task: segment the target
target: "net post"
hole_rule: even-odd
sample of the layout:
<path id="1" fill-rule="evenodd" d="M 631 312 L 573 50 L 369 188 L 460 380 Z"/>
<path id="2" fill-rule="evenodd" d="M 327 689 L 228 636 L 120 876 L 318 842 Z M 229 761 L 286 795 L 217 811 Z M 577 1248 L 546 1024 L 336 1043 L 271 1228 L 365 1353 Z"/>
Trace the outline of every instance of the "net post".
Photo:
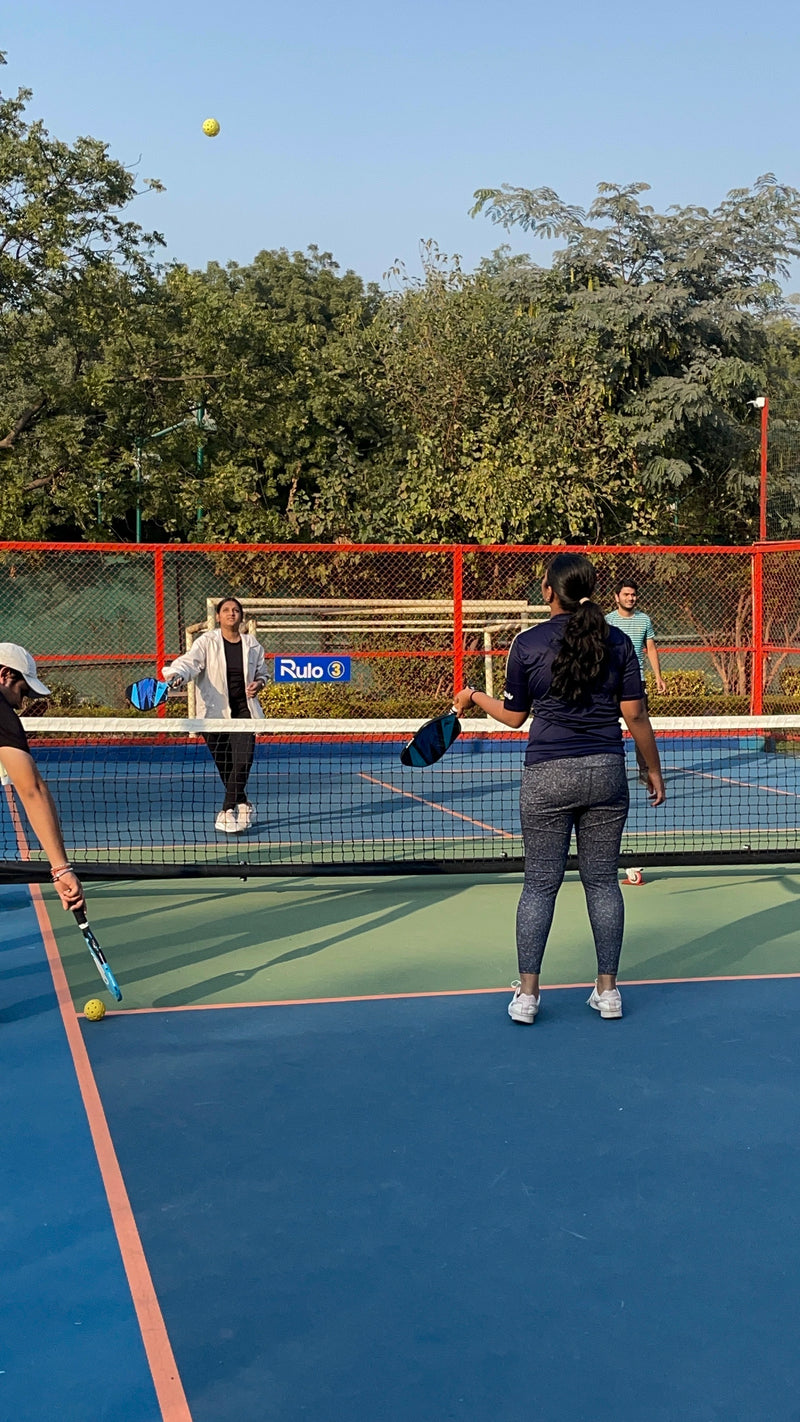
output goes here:
<path id="1" fill-rule="evenodd" d="M 160 680 L 161 670 L 166 660 L 165 615 L 164 598 L 164 557 L 162 548 L 156 548 L 154 552 L 154 590 L 156 678 Z M 157 708 L 157 715 L 162 718 L 166 715 L 167 707 L 165 701 Z"/>
<path id="2" fill-rule="evenodd" d="M 760 497 L 759 520 L 759 541 L 764 542 L 767 538 L 767 494 L 768 472 L 768 436 L 769 414 L 769 398 L 765 397 L 761 407 L 760 442 Z"/>
<path id="3" fill-rule="evenodd" d="M 453 625 L 454 647 L 453 657 L 454 693 L 461 689 L 464 684 L 463 608 L 463 548 L 459 545 L 453 551 Z"/>
<path id="4" fill-rule="evenodd" d="M 753 633 L 752 644 L 751 702 L 750 700 L 751 715 L 763 715 L 763 693 L 765 678 L 765 662 L 763 628 L 763 552 L 757 548 L 752 551 L 751 558 L 752 612 Z"/>

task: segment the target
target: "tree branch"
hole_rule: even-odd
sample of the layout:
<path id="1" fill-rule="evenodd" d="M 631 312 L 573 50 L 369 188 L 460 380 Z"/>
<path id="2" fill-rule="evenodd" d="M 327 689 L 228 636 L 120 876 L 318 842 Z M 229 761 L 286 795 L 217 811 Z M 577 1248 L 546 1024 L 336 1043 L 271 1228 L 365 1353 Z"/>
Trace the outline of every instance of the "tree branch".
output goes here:
<path id="1" fill-rule="evenodd" d="M 54 484 L 58 478 L 68 472 L 66 469 L 59 469 L 54 472 L 39 478 L 23 486 L 23 493 L 31 492 L 43 487 Z"/>
<path id="2" fill-rule="evenodd" d="M 0 441 L 0 450 L 12 450 L 19 436 L 35 421 L 36 417 L 45 406 L 47 402 L 47 396 L 42 396 L 38 402 L 24 411 L 11 429 Z"/>

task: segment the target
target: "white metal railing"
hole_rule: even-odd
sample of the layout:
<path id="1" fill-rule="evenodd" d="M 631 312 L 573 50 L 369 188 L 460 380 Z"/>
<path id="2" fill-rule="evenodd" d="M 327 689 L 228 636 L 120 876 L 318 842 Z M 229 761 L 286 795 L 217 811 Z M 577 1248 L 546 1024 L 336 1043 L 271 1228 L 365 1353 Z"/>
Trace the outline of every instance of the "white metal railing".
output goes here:
<path id="1" fill-rule="evenodd" d="M 241 598 L 246 630 L 257 636 L 264 633 L 297 634 L 407 633 L 453 632 L 454 603 L 452 599 Z M 548 618 L 550 609 L 544 604 L 531 604 L 525 600 L 467 599 L 462 603 L 463 631 L 482 635 L 486 694 L 494 695 L 494 648 L 498 633 L 513 634 Z M 215 627 L 218 598 L 206 597 L 206 620 L 185 627 L 186 651 L 198 634 Z M 187 689 L 189 717 L 196 715 L 195 687 L 190 683 Z"/>

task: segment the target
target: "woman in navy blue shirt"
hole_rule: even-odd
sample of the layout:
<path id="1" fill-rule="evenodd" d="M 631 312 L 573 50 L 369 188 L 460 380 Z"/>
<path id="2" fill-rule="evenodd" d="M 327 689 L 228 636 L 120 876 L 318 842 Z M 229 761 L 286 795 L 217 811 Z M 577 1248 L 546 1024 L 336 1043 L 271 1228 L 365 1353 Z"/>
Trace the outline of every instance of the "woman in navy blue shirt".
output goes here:
<path id="1" fill-rule="evenodd" d="M 469 687 L 456 694 L 455 705 L 460 713 L 473 704 L 509 727 L 519 728 L 533 711 L 520 799 L 525 855 L 525 880 L 516 918 L 520 981 L 508 1010 L 514 1022 L 533 1023 L 540 1007 L 539 975 L 558 890 L 562 882 L 573 828 L 576 835 L 579 867 L 597 954 L 597 981 L 588 1003 L 605 1018 L 621 1018 L 622 1006 L 616 980 L 623 935 L 624 909 L 618 871 L 619 851 L 629 800 L 620 717 L 624 720 L 647 766 L 649 799 L 654 806 L 664 803 L 665 793 L 658 752 L 647 712 L 639 663 L 629 637 L 607 624 L 601 608 L 591 600 L 597 579 L 594 567 L 586 556 L 564 553 L 551 560 L 542 582 L 542 594 L 550 609 L 550 621 L 518 634 L 509 652 L 503 701 Z"/>

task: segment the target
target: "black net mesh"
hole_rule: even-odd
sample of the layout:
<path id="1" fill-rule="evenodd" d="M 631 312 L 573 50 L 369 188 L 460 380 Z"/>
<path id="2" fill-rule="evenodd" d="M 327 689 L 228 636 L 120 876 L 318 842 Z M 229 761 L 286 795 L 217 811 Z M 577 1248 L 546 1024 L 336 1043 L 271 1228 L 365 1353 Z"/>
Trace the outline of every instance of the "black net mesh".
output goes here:
<path id="1" fill-rule="evenodd" d="M 420 722 L 311 720 L 255 722 L 76 720 L 28 721 L 35 758 L 55 797 L 71 856 L 87 872 L 121 876 L 378 870 L 517 869 L 522 855 L 517 804 L 527 735 L 467 718 L 461 736 L 438 764 L 420 770 L 401 765 L 399 752 Z M 800 848 L 800 717 L 656 719 L 668 793 L 667 805 L 654 810 L 638 780 L 632 745 L 625 744 L 632 802 L 622 848 L 625 863 L 797 859 Z M 8 812 L 0 820 L 0 863 L 4 876 L 26 878 L 43 858 L 7 786 Z"/>

